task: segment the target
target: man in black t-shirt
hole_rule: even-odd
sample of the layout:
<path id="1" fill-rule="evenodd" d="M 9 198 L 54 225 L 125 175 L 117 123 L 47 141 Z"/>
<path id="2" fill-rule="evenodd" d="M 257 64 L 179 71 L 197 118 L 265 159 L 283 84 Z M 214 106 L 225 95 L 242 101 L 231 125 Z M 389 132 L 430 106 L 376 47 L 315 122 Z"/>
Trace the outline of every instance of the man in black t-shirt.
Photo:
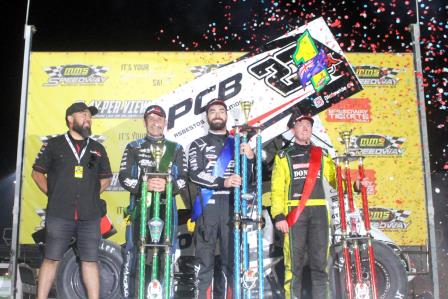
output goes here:
<path id="1" fill-rule="evenodd" d="M 89 299 L 99 298 L 99 272 L 97 263 L 99 242 L 101 238 L 100 231 L 101 208 L 100 201 L 100 195 L 110 184 L 112 175 L 109 161 L 106 151 L 102 145 L 89 137 L 91 133 L 91 117 L 99 111 L 94 106 L 88 107 L 85 103 L 77 102 L 68 107 L 66 111 L 66 123 L 69 129 L 67 133 L 53 138 L 43 145 L 33 166 L 32 177 L 41 191 L 49 197 L 46 212 L 46 242 L 44 259 L 40 269 L 38 283 L 38 299 L 46 298 L 53 283 L 59 262 L 68 248 L 72 237 L 76 237 L 79 256 L 82 266 L 82 277 Z"/>

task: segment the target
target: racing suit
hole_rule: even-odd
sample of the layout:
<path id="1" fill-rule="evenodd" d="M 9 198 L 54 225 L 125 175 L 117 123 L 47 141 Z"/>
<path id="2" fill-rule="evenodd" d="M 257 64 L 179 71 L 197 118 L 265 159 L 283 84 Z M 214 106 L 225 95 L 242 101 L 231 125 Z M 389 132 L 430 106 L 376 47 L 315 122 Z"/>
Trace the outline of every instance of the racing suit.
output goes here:
<path id="1" fill-rule="evenodd" d="M 126 147 L 121 161 L 119 175 L 119 181 L 122 187 L 130 192 L 130 204 L 127 209 L 126 244 L 124 257 L 122 287 L 123 293 L 125 298 L 133 298 L 134 294 L 134 281 L 133 276 L 136 271 L 135 267 L 137 258 L 139 231 L 139 205 L 141 193 L 141 187 L 143 171 L 154 172 L 156 164 L 150 150 L 151 145 L 157 142 L 163 142 L 164 146 L 164 152 L 161 160 L 171 161 L 171 172 L 173 179 L 173 195 L 183 193 L 186 184 L 187 176 L 187 160 L 183 149 L 181 145 L 167 140 L 163 137 L 159 138 L 154 138 L 150 136 L 129 143 Z M 173 203 L 173 220 L 172 224 L 173 238 L 173 248 L 175 245 L 175 240 L 177 225 L 177 214 L 176 201 L 174 198 Z M 166 208 L 163 202 L 164 194 L 161 194 L 162 203 L 161 208 Z M 168 169 L 160 169 L 162 173 Z M 164 215 L 163 210 L 160 215 Z"/>
<path id="2" fill-rule="evenodd" d="M 231 297 L 231 286 L 233 274 L 232 255 L 233 242 L 231 237 L 232 217 L 233 213 L 232 208 L 232 189 L 224 187 L 224 180 L 234 172 L 234 155 L 232 151 L 231 159 L 227 165 L 223 176 L 214 176 L 212 173 L 220 154 L 229 138 L 234 139 L 231 136 L 209 132 L 206 136 L 196 139 L 191 145 L 189 151 L 189 173 L 190 179 L 194 184 L 198 186 L 198 195 L 197 200 L 201 200 L 202 213 L 196 220 L 194 236 L 195 248 L 195 254 L 199 259 L 200 265 L 198 275 L 198 281 L 199 298 L 212 298 L 215 255 L 215 248 L 219 237 L 221 260 L 221 267 L 223 276 L 224 286 L 219 286 L 225 294 L 226 299 Z M 211 189 L 213 193 L 206 203 L 202 202 L 201 192 L 204 188 Z M 253 162 L 249 160 L 248 173 L 252 166 Z"/>
<path id="3" fill-rule="evenodd" d="M 335 166 L 331 158 L 323 151 L 321 161 L 321 167 L 318 173 L 314 187 L 302 213 L 296 222 L 284 237 L 284 245 L 283 249 L 285 268 L 285 290 L 286 298 L 300 298 L 303 268 L 305 261 L 305 251 L 307 252 L 311 271 L 312 290 L 313 298 L 328 298 L 328 281 L 327 266 L 329 235 L 329 220 L 326 203 L 323 182 L 324 178 L 332 187 L 336 188 Z M 287 149 L 279 151 L 275 159 L 272 177 L 271 212 L 275 222 L 286 220 L 286 216 L 300 203 L 300 199 L 309 166 L 311 145 L 300 145 L 295 143 Z"/>

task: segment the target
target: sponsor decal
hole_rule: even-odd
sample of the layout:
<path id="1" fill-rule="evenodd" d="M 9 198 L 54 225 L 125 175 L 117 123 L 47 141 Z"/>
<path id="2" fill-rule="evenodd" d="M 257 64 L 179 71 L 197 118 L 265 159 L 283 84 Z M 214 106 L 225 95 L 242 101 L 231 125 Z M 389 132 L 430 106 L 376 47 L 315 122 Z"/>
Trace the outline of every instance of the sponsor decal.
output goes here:
<path id="1" fill-rule="evenodd" d="M 308 174 L 308 169 L 298 169 L 293 171 L 293 178 L 294 180 L 299 179 L 306 179 L 306 178 Z M 317 175 L 317 178 L 320 178 L 321 176 L 321 172 L 320 169 Z"/>
<path id="2" fill-rule="evenodd" d="M 129 295 L 129 277 L 131 265 L 131 251 L 129 250 L 127 250 L 125 256 L 124 255 L 123 271 L 122 288 L 124 297 L 127 298 Z"/>
<path id="3" fill-rule="evenodd" d="M 200 127 L 204 126 L 205 122 L 204 120 L 199 120 L 201 121 L 198 121 L 177 132 L 173 134 L 175 138 L 181 136 L 198 127 Z"/>
<path id="4" fill-rule="evenodd" d="M 298 73 L 301 84 L 305 89 L 307 82 L 311 82 L 315 90 L 318 92 L 331 80 L 327 70 L 327 62 L 325 49 L 320 48 L 318 50 L 307 29 L 297 41 L 296 50 L 292 57 L 294 62 L 298 68 Z"/>
<path id="5" fill-rule="evenodd" d="M 108 99 L 104 100 L 94 99 L 89 102 L 88 106 L 95 106 L 98 110 L 98 114 L 95 115 L 95 118 L 134 118 L 143 118 L 144 113 L 147 107 L 155 103 L 149 100 L 130 100 Z"/>
<path id="6" fill-rule="evenodd" d="M 193 75 L 197 78 L 203 75 L 219 68 L 224 65 L 222 64 L 208 64 L 210 65 L 195 66 L 191 67 L 190 70 Z"/>
<path id="7" fill-rule="evenodd" d="M 335 104 L 326 111 L 326 120 L 329 122 L 340 122 L 363 123 L 367 123 L 371 122 L 372 118 L 370 100 L 366 98 L 351 98 Z"/>
<path id="8" fill-rule="evenodd" d="M 308 169 L 309 165 L 309 163 L 296 163 L 298 164 L 293 164 L 293 168 L 294 170 L 298 169 L 302 169 L 304 168 Z"/>
<path id="9" fill-rule="evenodd" d="M 118 135 L 118 140 L 123 141 L 132 141 L 144 138 L 148 134 L 145 132 L 138 132 L 134 131 L 132 132 L 120 132 L 116 135 Z"/>
<path id="10" fill-rule="evenodd" d="M 359 66 L 355 66 L 354 69 L 357 76 L 361 84 L 367 86 L 373 86 L 394 87 L 398 82 L 398 78 L 396 77 L 400 70 L 398 69 L 382 67 L 379 67 L 371 65 L 363 65 Z"/>
<path id="11" fill-rule="evenodd" d="M 403 137 L 398 137 L 375 134 L 371 134 L 367 135 L 351 136 L 349 147 L 349 150 L 355 152 L 359 151 L 361 155 L 370 156 L 399 156 L 403 155 L 404 151 L 402 146 L 406 139 Z"/>
<path id="12" fill-rule="evenodd" d="M 313 103 L 316 108 L 320 108 L 320 107 L 324 106 L 325 102 L 322 98 L 323 97 L 319 96 L 313 99 Z"/>
<path id="13" fill-rule="evenodd" d="M 326 101 L 334 98 L 340 94 L 346 91 L 347 89 L 347 87 L 345 86 L 343 86 L 338 89 L 324 96 L 324 100 L 326 100 Z"/>
<path id="14" fill-rule="evenodd" d="M 112 178 L 111 183 L 106 190 L 107 191 L 127 191 L 120 185 L 118 177 L 119 173 L 113 173 L 113 174 Z"/>
<path id="15" fill-rule="evenodd" d="M 205 146 L 205 150 L 208 154 L 208 152 L 213 153 L 215 152 L 215 146 Z"/>
<path id="16" fill-rule="evenodd" d="M 108 79 L 105 75 L 109 68 L 103 66 L 99 66 L 79 64 L 72 64 L 68 65 L 53 66 L 45 67 L 44 70 L 49 77 L 47 82 L 43 84 L 44 86 L 85 85 L 95 85 L 102 84 Z"/>
<path id="17" fill-rule="evenodd" d="M 263 80 L 267 86 L 284 97 L 286 97 L 305 88 L 307 84 L 312 84 L 316 91 L 320 91 L 332 80 L 330 75 L 334 74 L 337 70 L 336 66 L 342 62 L 342 58 L 336 58 L 337 54 L 312 39 L 307 31 L 295 41 L 283 47 L 277 51 L 263 59 L 254 63 L 248 67 L 249 74 L 259 80 Z M 317 45 L 319 45 L 320 50 L 317 50 Z"/>
<path id="18" fill-rule="evenodd" d="M 99 157 L 101 157 L 102 156 L 100 152 L 96 150 L 90 150 L 90 153 L 95 155 Z"/>
<path id="19" fill-rule="evenodd" d="M 38 231 L 45 228 L 46 210 L 47 209 L 42 208 L 38 208 L 34 210 L 40 219 L 40 221 L 38 225 L 33 229 L 36 231 Z"/>
<path id="20" fill-rule="evenodd" d="M 242 77 L 242 73 L 236 73 L 222 80 L 208 88 L 204 89 L 199 89 L 192 90 L 194 95 L 183 100 L 176 104 L 168 108 L 168 119 L 167 126 L 168 130 L 174 129 L 176 121 L 186 115 L 190 116 L 195 115 L 200 115 L 205 111 L 206 105 L 210 99 L 203 99 L 211 93 L 215 93 L 217 91 L 218 97 L 224 101 L 231 99 L 240 94 L 242 87 L 241 83 Z M 197 127 L 201 127 L 206 122 L 202 119 L 192 124 L 189 125 L 186 131 L 184 125 L 182 129 L 172 134 L 176 137 L 181 136 Z M 178 124 L 177 129 L 180 127 Z"/>
<path id="21" fill-rule="evenodd" d="M 406 230 L 411 223 L 408 218 L 412 213 L 412 211 L 406 210 L 401 210 L 392 208 L 380 207 L 369 208 L 369 214 L 371 222 L 373 227 L 380 229 L 383 231 Z"/>
<path id="22" fill-rule="evenodd" d="M 136 71 L 149 71 L 150 69 L 149 64 L 135 64 L 125 63 L 120 65 L 120 70 L 125 72 Z"/>

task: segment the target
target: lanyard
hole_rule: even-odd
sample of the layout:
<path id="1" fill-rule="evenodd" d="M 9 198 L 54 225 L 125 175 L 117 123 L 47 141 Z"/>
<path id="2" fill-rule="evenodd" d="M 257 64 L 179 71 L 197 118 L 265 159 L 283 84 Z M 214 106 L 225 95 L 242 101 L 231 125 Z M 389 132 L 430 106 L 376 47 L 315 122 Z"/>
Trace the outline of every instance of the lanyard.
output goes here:
<path id="1" fill-rule="evenodd" d="M 80 155 L 79 156 L 75 149 L 73 144 L 70 139 L 67 133 L 66 132 L 65 137 L 75 157 L 78 162 L 79 165 L 83 155 L 84 155 L 89 143 L 89 138 L 87 138 L 87 143 L 83 150 L 82 151 Z"/>

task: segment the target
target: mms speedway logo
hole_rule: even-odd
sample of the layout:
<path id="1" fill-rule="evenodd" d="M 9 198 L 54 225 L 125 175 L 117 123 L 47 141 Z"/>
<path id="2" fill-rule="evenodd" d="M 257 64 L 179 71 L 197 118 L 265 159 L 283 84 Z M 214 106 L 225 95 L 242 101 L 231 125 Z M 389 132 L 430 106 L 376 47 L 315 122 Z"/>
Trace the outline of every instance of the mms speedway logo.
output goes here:
<path id="1" fill-rule="evenodd" d="M 402 137 L 395 137 L 383 135 L 371 134 L 368 135 L 351 136 L 350 143 L 350 150 L 355 151 L 360 151 L 362 155 L 369 156 L 401 156 L 404 152 L 402 146 L 406 139 Z"/>
<path id="2" fill-rule="evenodd" d="M 385 86 L 394 87 L 398 82 L 397 74 L 401 71 L 399 69 L 379 67 L 370 65 L 364 65 L 360 66 L 355 66 L 354 69 L 357 76 L 361 84 L 367 86 L 380 86 L 387 87 Z"/>
<path id="3" fill-rule="evenodd" d="M 103 66 L 98 66 L 78 64 L 69 65 L 53 66 L 44 68 L 44 70 L 47 74 L 49 76 L 48 81 L 43 85 L 45 86 L 70 85 L 93 85 L 102 84 L 108 79 L 104 75 L 109 69 Z"/>
<path id="4" fill-rule="evenodd" d="M 373 227 L 383 230 L 406 230 L 409 226 L 412 223 L 408 221 L 408 217 L 411 215 L 412 211 L 404 210 L 399 210 L 391 208 L 379 207 L 369 208 L 369 214 L 371 222 Z"/>

